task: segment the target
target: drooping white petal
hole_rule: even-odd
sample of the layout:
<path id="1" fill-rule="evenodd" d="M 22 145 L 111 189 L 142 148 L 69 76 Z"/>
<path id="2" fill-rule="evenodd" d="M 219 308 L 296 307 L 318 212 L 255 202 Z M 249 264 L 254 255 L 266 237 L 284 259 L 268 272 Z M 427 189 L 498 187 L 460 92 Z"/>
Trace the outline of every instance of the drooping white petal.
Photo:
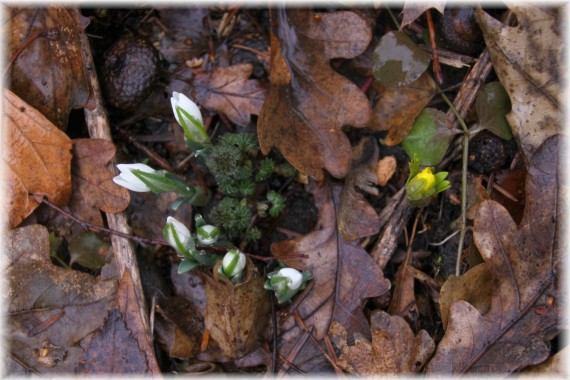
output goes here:
<path id="1" fill-rule="evenodd" d="M 173 96 L 171 98 L 171 103 L 174 115 L 179 124 L 182 124 L 182 122 L 179 118 L 178 112 L 176 110 L 176 106 L 181 108 L 196 119 L 203 125 L 203 120 L 202 115 L 198 106 L 191 100 L 185 95 L 177 92 L 173 92 Z M 185 120 L 187 125 L 192 125 L 191 120 Z M 184 117 L 183 115 L 180 116 Z"/>
<path id="2" fill-rule="evenodd" d="M 284 268 L 278 271 L 278 276 L 286 277 L 288 280 L 288 286 L 290 290 L 295 290 L 299 288 L 301 286 L 303 278 L 301 273 L 297 270 L 293 268 Z"/>

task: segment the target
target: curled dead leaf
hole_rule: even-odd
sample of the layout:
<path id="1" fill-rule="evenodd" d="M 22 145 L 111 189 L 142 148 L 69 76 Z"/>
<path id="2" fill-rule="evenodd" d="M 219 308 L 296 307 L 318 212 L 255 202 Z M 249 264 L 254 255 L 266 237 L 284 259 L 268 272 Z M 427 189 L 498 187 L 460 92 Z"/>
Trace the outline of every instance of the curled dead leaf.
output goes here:
<path id="1" fill-rule="evenodd" d="M 267 324 L 269 309 L 269 298 L 263 286 L 264 279 L 258 272 L 254 265 L 248 257 L 244 273 L 245 277 L 240 284 L 235 285 L 227 278 L 218 272 L 218 267 L 222 264 L 221 260 L 213 269 L 213 275 L 203 273 L 207 300 L 204 324 L 209 331 L 211 337 L 217 342 L 224 354 L 233 359 L 240 358 L 251 352 L 258 344 Z"/>

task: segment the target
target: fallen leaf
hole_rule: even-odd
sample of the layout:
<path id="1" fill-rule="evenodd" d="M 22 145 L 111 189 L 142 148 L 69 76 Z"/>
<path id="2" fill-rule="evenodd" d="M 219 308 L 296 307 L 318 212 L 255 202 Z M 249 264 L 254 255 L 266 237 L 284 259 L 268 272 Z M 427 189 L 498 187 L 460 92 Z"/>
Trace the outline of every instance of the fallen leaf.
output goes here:
<path id="1" fill-rule="evenodd" d="M 559 308 L 559 267 L 558 246 L 560 213 L 559 200 L 559 179 L 561 171 L 559 156 L 560 136 L 556 135 L 547 139 L 531 159 L 526 182 L 526 202 L 523 218 L 518 228 L 504 207 L 494 201 L 483 201 L 477 206 L 474 228 L 474 240 L 493 278 L 490 310 L 482 315 L 475 307 L 464 301 L 456 301 L 451 306 L 448 327 L 435 355 L 428 366 L 428 373 L 452 373 L 469 372 L 492 373 L 510 373 L 524 367 L 544 361 L 550 354 L 550 341 L 558 334 Z M 554 302 L 547 301 L 550 296 Z"/>
<path id="2" fill-rule="evenodd" d="M 446 121 L 446 114 L 437 109 L 431 108 L 425 108 L 414 121 L 412 129 L 402 142 L 402 146 L 410 158 L 411 157 L 417 156 L 421 165 L 435 166 L 440 163 L 448 149 L 451 139 L 456 133 L 448 128 Z"/>
<path id="3" fill-rule="evenodd" d="M 105 322 L 93 337 L 85 351 L 75 373 L 101 374 L 146 373 L 156 375 L 161 373 L 156 360 L 153 347 L 148 329 L 142 321 L 140 311 L 140 303 L 136 298 L 134 287 L 129 271 L 124 271 L 118 288 L 113 307 L 106 316 Z"/>
<path id="4" fill-rule="evenodd" d="M 429 66 L 430 58 L 429 53 L 419 48 L 406 33 L 391 31 L 382 36 L 374 51 L 373 56 L 373 65 L 372 69 L 374 77 L 385 86 L 394 87 L 398 87 L 408 85 L 420 78 Z"/>
<path id="5" fill-rule="evenodd" d="M 441 318 L 444 329 L 447 329 L 450 308 L 455 301 L 462 300 L 467 302 L 476 307 L 481 314 L 487 313 L 490 308 L 492 288 L 492 274 L 483 263 L 472 268 L 461 276 L 457 277 L 453 275 L 449 276 L 440 291 L 440 308 Z"/>
<path id="6" fill-rule="evenodd" d="M 409 263 L 406 259 L 399 268 L 395 275 L 394 286 L 392 297 L 388 311 L 392 315 L 397 315 L 403 317 L 407 316 L 411 309 L 416 305 L 415 290 L 415 282 L 412 274 L 408 269 Z"/>
<path id="7" fill-rule="evenodd" d="M 126 209 L 130 201 L 130 195 L 127 189 L 117 185 L 111 179 L 116 175 L 107 165 L 115 155 L 115 145 L 106 139 L 73 139 L 73 155 L 71 173 L 74 187 L 69 206 L 72 213 L 83 220 L 97 225 L 104 226 L 101 211 L 108 213 L 117 213 Z"/>
<path id="8" fill-rule="evenodd" d="M 378 162 L 378 149 L 377 142 L 371 138 L 364 138 L 354 147 L 352 168 L 346 179 L 340 195 L 340 202 L 338 216 L 338 228 L 345 240 L 349 241 L 377 234 L 379 231 L 379 217 L 375 210 L 365 198 L 363 193 L 367 193 L 378 196 L 378 190 L 375 185 L 377 181 L 375 164 Z"/>
<path id="9" fill-rule="evenodd" d="M 416 80 L 408 85 L 396 87 L 387 87 L 382 85 L 379 81 L 375 81 L 373 85 L 379 95 L 378 100 L 373 110 L 373 116 L 370 129 L 377 131 L 388 131 L 388 135 L 384 138 L 383 142 L 390 147 L 399 144 L 408 134 L 412 128 L 416 119 L 420 113 L 426 106 L 435 94 L 436 86 L 434 81 L 428 73 L 425 73 Z"/>
<path id="10" fill-rule="evenodd" d="M 332 321 L 336 320 L 346 328 L 350 339 L 355 331 L 367 335 L 370 331 L 362 309 L 363 299 L 380 296 L 389 290 L 390 284 L 367 252 L 355 243 L 346 242 L 338 230 L 336 221 L 338 212 L 340 187 L 327 182 L 318 187 L 313 181 L 309 186 L 309 191 L 313 193 L 316 204 L 320 211 L 317 225 L 311 233 L 295 239 L 272 243 L 271 250 L 273 256 L 307 255 L 307 258 L 281 259 L 289 266 L 304 270 L 311 270 L 313 274 L 312 284 L 298 297 L 300 303 L 294 307 L 308 327 L 313 326 L 315 330 L 314 335 L 319 340 L 325 336 Z"/>
<path id="11" fill-rule="evenodd" d="M 17 8 L 10 8 L 10 21 L 8 42 L 11 57 L 30 40 L 31 42 L 19 55 L 11 68 L 11 90 L 37 109 L 59 128 L 66 130 L 71 109 L 85 106 L 89 96 L 89 88 L 84 71 L 84 62 L 81 49 L 80 35 L 88 23 L 88 19 L 81 16 L 78 10 L 59 6 L 47 6 L 49 7 Z"/>
<path id="12" fill-rule="evenodd" d="M 496 135 L 506 140 L 512 140 L 512 135 L 511 128 L 507 121 L 505 116 L 511 111 L 511 103 L 507 93 L 503 86 L 498 82 L 492 82 L 487 84 L 478 92 L 476 100 L 476 109 L 479 120 L 480 127 L 488 129 Z"/>
<path id="13" fill-rule="evenodd" d="M 512 105 L 512 109 L 507 118 L 517 141 L 523 152 L 528 163 L 538 148 L 549 136 L 560 133 L 564 117 L 562 109 L 564 92 L 562 88 L 564 63 L 562 33 L 562 17 L 559 9 L 552 7 L 513 6 L 509 8 L 516 15 L 517 25 L 513 27 L 503 24 L 486 13 L 481 8 L 477 8 L 477 15 L 494 68 L 500 81 L 509 95 Z"/>
<path id="14" fill-rule="evenodd" d="M 210 332 L 210 337 L 215 340 L 226 355 L 232 359 L 240 358 L 248 354 L 256 348 L 267 324 L 270 305 L 268 296 L 263 286 L 264 279 L 258 272 L 254 265 L 248 257 L 246 267 L 244 271 L 244 278 L 241 283 L 235 285 L 227 278 L 218 272 L 218 267 L 223 263 L 219 261 L 213 269 L 213 276 L 206 274 L 202 276 L 204 280 L 207 302 L 204 322 L 205 326 Z"/>
<path id="15" fill-rule="evenodd" d="M 147 365 L 146 358 L 137 345 L 137 341 L 128 329 L 121 313 L 114 307 L 109 313 L 102 328 L 97 333 L 94 337 L 82 358 L 81 362 L 76 371 L 77 374 L 142 374 L 146 372 Z"/>
<path id="16" fill-rule="evenodd" d="M 6 165 L 5 194 L 10 194 L 8 216 L 9 227 L 14 228 L 39 205 L 29 194 L 34 193 L 43 194 L 52 202 L 60 206 L 67 204 L 71 191 L 71 140 L 40 113 L 9 90 L 4 89 L 4 127 L 6 131 L 6 147 L 3 151 L 3 160 Z"/>
<path id="17" fill-rule="evenodd" d="M 180 359 L 186 359 L 195 357 L 200 351 L 202 337 L 204 329 L 203 317 L 185 297 L 176 296 L 172 297 L 162 297 L 158 299 L 155 309 L 155 316 L 154 331 L 156 341 L 169 356 Z"/>
<path id="18" fill-rule="evenodd" d="M 377 184 L 380 186 L 386 186 L 389 181 L 392 177 L 396 171 L 397 167 L 397 163 L 396 159 L 392 156 L 386 156 L 377 162 L 375 171 L 376 171 Z"/>
<path id="19" fill-rule="evenodd" d="M 338 359 L 337 364 L 350 373 L 359 376 L 404 375 L 419 372 L 435 349 L 435 343 L 426 331 L 422 329 L 415 337 L 407 322 L 399 316 L 392 316 L 382 310 L 374 310 L 371 316 L 372 342 L 358 341 L 352 346 L 346 345 L 346 332 L 339 326 L 331 326 L 341 331 L 339 335 L 341 353 Z"/>
<path id="20" fill-rule="evenodd" d="M 413 2 L 405 1 L 403 7 L 401 14 L 402 16 L 402 21 L 399 29 L 401 30 L 413 22 L 423 14 L 427 10 L 432 8 L 436 9 L 439 13 L 443 15 L 446 1 L 432 1 L 420 4 Z"/>
<path id="21" fill-rule="evenodd" d="M 82 345 L 87 345 L 92 335 L 102 324 L 114 298 L 117 288 L 117 280 L 102 281 L 88 274 L 56 266 L 51 263 L 48 230 L 42 225 L 30 225 L 7 232 L 2 240 L 6 243 L 4 251 L 8 262 L 7 269 L 7 299 L 8 315 L 4 332 L 7 338 L 7 348 L 11 354 L 20 359 L 26 366 L 42 373 L 73 373 L 83 353 Z M 41 364 L 35 360 L 32 352 L 42 347 L 47 338 L 51 345 L 61 347 L 65 352 L 65 360 L 55 361 L 52 367 Z M 22 371 L 21 367 L 12 367 L 11 373 Z"/>
<path id="22" fill-rule="evenodd" d="M 248 79 L 253 69 L 253 65 L 247 63 L 224 67 L 214 69 L 211 73 L 203 74 L 196 74 L 193 84 L 192 94 L 195 99 L 206 108 L 223 113 L 230 118 L 231 121 L 241 126 L 246 126 L 250 124 L 251 114 L 259 114 L 266 98 L 266 89 L 260 81 L 253 79 Z"/>
<path id="23" fill-rule="evenodd" d="M 343 178 L 347 173 L 351 163 L 351 144 L 342 129 L 345 125 L 361 128 L 367 125 L 371 116 L 371 107 L 365 95 L 356 85 L 333 70 L 329 64 L 332 58 L 353 58 L 364 52 L 371 39 L 371 29 L 364 19 L 352 12 L 343 11 L 317 14 L 301 9 L 276 10 L 279 25 L 271 36 L 271 63 L 270 82 L 272 87 L 259 116 L 258 123 L 259 142 L 263 153 L 268 154 L 272 147 L 276 147 L 291 164 L 302 174 L 320 179 L 324 177 L 323 168 L 336 178 Z"/>
<path id="24" fill-rule="evenodd" d="M 113 253 L 111 244 L 102 240 L 94 232 L 89 231 L 73 236 L 68 248 L 70 256 L 70 260 L 69 265 L 71 266 L 76 263 L 86 268 L 95 270 L 100 268 L 112 259 Z"/>

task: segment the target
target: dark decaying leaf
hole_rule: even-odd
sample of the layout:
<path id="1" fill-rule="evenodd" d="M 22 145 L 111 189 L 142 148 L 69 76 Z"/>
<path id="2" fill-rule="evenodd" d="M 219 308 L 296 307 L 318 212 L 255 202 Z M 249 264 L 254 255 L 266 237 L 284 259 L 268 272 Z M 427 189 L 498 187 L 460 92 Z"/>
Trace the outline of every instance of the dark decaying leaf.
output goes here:
<path id="1" fill-rule="evenodd" d="M 511 129 L 506 119 L 505 115 L 511 111 L 511 103 L 508 94 L 500 82 L 492 82 L 487 84 L 478 92 L 476 102 L 476 108 L 479 121 L 480 127 L 488 129 L 496 135 L 506 140 L 512 139 L 512 134 Z"/>
<path id="2" fill-rule="evenodd" d="M 428 67 L 430 60 L 429 53 L 419 48 L 405 32 L 391 31 L 382 36 L 374 51 L 373 58 L 373 67 L 372 69 L 374 77 L 385 86 L 394 87 L 406 86 L 419 79 Z"/>
<path id="3" fill-rule="evenodd" d="M 451 307 L 447 331 L 428 367 L 428 373 L 452 373 L 469 372 L 492 373 L 510 373 L 526 366 L 543 362 L 550 354 L 550 340 L 558 334 L 557 327 L 559 319 L 559 266 L 558 247 L 560 214 L 559 181 L 561 170 L 560 153 L 561 137 L 557 134 L 547 139 L 530 160 L 526 186 L 526 202 L 523 218 L 519 226 L 515 224 L 505 208 L 494 201 L 484 200 L 477 206 L 474 229 L 474 240 L 493 278 L 491 306 L 488 312 L 481 314 L 475 307 L 464 301 L 454 302 Z"/>
<path id="4" fill-rule="evenodd" d="M 278 28 L 271 34 L 271 63 L 270 82 L 272 87 L 259 116 L 258 127 L 260 146 L 263 153 L 268 154 L 272 147 L 276 147 L 294 167 L 304 174 L 319 179 L 323 178 L 323 168 L 335 177 L 342 178 L 347 174 L 351 163 L 351 144 L 341 127 L 348 126 L 361 128 L 367 125 L 371 116 L 371 108 L 367 98 L 357 86 L 333 70 L 329 62 L 335 58 L 353 58 L 364 52 L 371 39 L 371 29 L 364 19 L 352 12 L 345 11 L 314 14 L 309 11 L 299 9 L 277 10 Z"/>
<path id="5" fill-rule="evenodd" d="M 182 359 L 194 358 L 200 351 L 202 336 L 204 329 L 203 316 L 185 297 L 175 296 L 173 297 L 162 297 L 158 299 L 155 309 L 155 318 L 154 331 L 156 340 L 163 350 L 168 353 L 170 357 Z"/>
<path id="6" fill-rule="evenodd" d="M 230 120 L 239 125 L 246 126 L 250 123 L 251 114 L 259 114 L 266 98 L 266 89 L 263 83 L 254 79 L 248 79 L 253 69 L 252 64 L 238 64 L 233 66 L 216 68 L 211 73 L 205 74 L 197 74 L 193 82 L 192 96 L 203 106 L 213 111 L 224 113 Z"/>
<path id="7" fill-rule="evenodd" d="M 51 263 L 48 232 L 44 226 L 32 225 L 10 231 L 4 236 L 5 252 L 8 261 L 7 274 L 7 287 L 10 291 L 7 298 L 8 316 L 5 332 L 10 353 L 21 360 L 27 366 L 42 373 L 73 373 L 83 353 L 82 346 L 88 344 L 92 333 L 102 325 L 113 300 L 117 287 L 116 280 L 102 281 L 88 274 L 55 266 Z M 52 362 L 52 367 L 39 363 L 32 353 L 46 343 L 61 348 L 65 353 L 63 360 Z M 21 367 L 11 360 L 8 371 L 15 374 L 23 374 Z"/>
<path id="8" fill-rule="evenodd" d="M 136 374 L 152 374 L 157 375 L 161 373 L 155 357 L 147 326 L 144 325 L 140 316 L 140 303 L 136 298 L 130 273 L 125 271 L 120 281 L 113 308 L 108 312 L 104 324 L 96 333 L 87 347 L 77 368 L 75 373 L 100 374 L 121 374 L 125 373 Z"/>
<path id="9" fill-rule="evenodd" d="M 80 41 L 80 36 L 88 22 L 77 10 L 56 5 L 48 7 L 12 8 L 10 12 L 10 34 L 8 38 L 10 57 L 28 41 L 43 33 L 48 33 L 49 36 L 42 35 L 30 43 L 20 54 L 11 69 L 11 89 L 31 105 L 36 108 L 60 129 L 66 130 L 70 109 L 85 105 L 89 96 L 89 88 L 84 71 L 84 63 Z"/>
<path id="10" fill-rule="evenodd" d="M 352 346 L 348 346 L 346 340 L 346 332 L 336 323 L 332 325 L 330 335 L 333 335 L 332 340 L 337 342 L 337 347 L 342 351 L 337 362 L 339 366 L 354 375 L 363 376 L 404 375 L 418 372 L 423 366 L 435 349 L 435 343 L 426 331 L 422 330 L 415 336 L 407 322 L 399 316 L 392 316 L 382 310 L 374 310 L 371 316 L 371 329 L 372 341 L 359 340 Z"/>
<path id="11" fill-rule="evenodd" d="M 367 298 L 382 295 L 390 288 L 390 283 L 365 250 L 356 244 L 345 241 L 339 231 L 336 224 L 338 213 L 340 188 L 328 182 L 323 183 L 319 186 L 313 182 L 308 186 L 315 199 L 315 203 L 320 210 L 318 224 L 312 232 L 302 237 L 272 244 L 271 251 L 273 256 L 307 255 L 307 258 L 282 259 L 289 266 L 313 272 L 312 284 L 299 297 L 295 309 L 303 319 L 306 325 L 315 328 L 314 336 L 320 340 L 325 336 L 332 321 L 336 320 L 346 328 L 350 339 L 356 331 L 367 336 L 370 332 L 365 316 L 362 311 L 362 301 Z"/>
<path id="12" fill-rule="evenodd" d="M 70 255 L 70 266 L 76 263 L 83 267 L 95 270 L 96 269 L 100 269 L 106 262 L 110 262 L 113 255 L 112 249 L 109 243 L 104 241 L 91 231 L 87 231 L 77 235 L 73 236 L 71 241 L 68 247 Z"/>
<path id="13" fill-rule="evenodd" d="M 72 178 L 74 190 L 70 200 L 70 208 L 72 212 L 83 220 L 103 227 L 103 220 L 101 212 L 115 213 L 123 211 L 129 205 L 130 195 L 128 190 L 114 183 L 112 179 L 115 175 L 107 165 L 115 155 L 115 147 L 112 142 L 100 139 L 74 139 L 73 143 Z"/>
<path id="14" fill-rule="evenodd" d="M 8 220 L 10 228 L 17 226 L 26 217 L 31 214 L 39 204 L 31 197 L 29 193 L 37 193 L 45 195 L 54 203 L 61 206 L 68 201 L 71 191 L 71 140 L 39 112 L 6 88 L 4 92 L 4 105 L 3 124 L 6 134 L 6 144 L 2 156 L 6 169 L 4 187 L 4 193 L 9 195 L 6 200 L 9 201 Z"/>
<path id="15" fill-rule="evenodd" d="M 375 210 L 365 198 L 361 192 L 365 192 L 374 195 L 378 195 L 378 190 L 375 186 L 377 182 L 376 166 L 378 159 L 378 147 L 376 141 L 371 138 L 364 138 L 354 147 L 352 168 L 346 179 L 341 192 L 338 217 L 338 228 L 345 240 L 349 241 L 376 234 L 379 230 L 379 217 Z"/>
<path id="16" fill-rule="evenodd" d="M 125 322 L 120 312 L 114 307 L 109 313 L 103 326 L 94 337 L 85 353 L 77 370 L 78 374 L 138 374 L 144 373 L 147 366 L 146 358 L 140 350 L 138 346 L 137 341 L 127 327 Z"/>
<path id="17" fill-rule="evenodd" d="M 562 106 L 564 101 L 562 88 L 564 68 L 562 29 L 562 11 L 556 7 L 513 6 L 510 10 L 516 15 L 517 26 L 509 26 L 492 17 L 481 9 L 477 9 L 477 15 L 494 68 L 501 83 L 509 95 L 512 105 L 512 111 L 506 116 L 514 135 L 525 156 L 526 161 L 530 160 L 538 148 L 548 137 L 561 132 L 563 116 Z"/>

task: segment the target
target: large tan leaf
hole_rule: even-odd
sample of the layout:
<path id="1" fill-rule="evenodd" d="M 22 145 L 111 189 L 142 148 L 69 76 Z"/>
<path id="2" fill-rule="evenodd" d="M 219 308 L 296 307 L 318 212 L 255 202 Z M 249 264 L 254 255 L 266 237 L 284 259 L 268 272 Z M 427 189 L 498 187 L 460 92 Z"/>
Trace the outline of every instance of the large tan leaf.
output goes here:
<path id="1" fill-rule="evenodd" d="M 559 177 L 561 172 L 559 156 L 560 136 L 556 135 L 546 140 L 530 161 L 526 189 L 527 198 L 523 218 L 519 226 L 514 223 L 507 210 L 495 201 L 484 200 L 477 207 L 475 217 L 474 240 L 493 278 L 493 286 L 490 310 L 483 315 L 472 305 L 464 301 L 454 302 L 451 307 L 447 331 L 439 345 L 435 356 L 429 364 L 427 372 L 450 373 L 469 372 L 492 373 L 510 373 L 526 366 L 540 363 L 550 355 L 550 340 L 558 334 L 557 325 L 559 318 L 559 259 L 558 255 L 559 225 Z"/>
<path id="2" fill-rule="evenodd" d="M 240 64 L 232 66 L 217 68 L 210 73 L 206 74 L 197 74 L 193 82 L 193 97 L 205 107 L 211 110 L 221 112 L 225 114 L 235 123 L 242 126 L 247 126 L 250 122 L 251 114 L 259 114 L 266 97 L 266 88 L 260 81 L 253 79 L 248 79 L 253 69 L 252 64 Z"/>
<path id="3" fill-rule="evenodd" d="M 53 202 L 59 205 L 63 205 L 68 201 L 71 190 L 71 140 L 44 116 L 13 93 L 6 89 L 4 93 L 4 107 L 3 126 L 6 132 L 6 142 L 2 157 L 6 166 L 5 183 L 5 193 L 9 201 L 8 220 L 10 228 L 15 227 L 39 205 L 29 194 L 34 193 L 40 193 L 46 196 Z"/>
<path id="4" fill-rule="evenodd" d="M 512 111 L 507 115 L 507 119 L 520 146 L 528 162 L 541 144 L 549 137 L 561 131 L 563 116 L 561 108 L 563 103 L 563 93 L 562 88 L 564 67 L 561 16 L 560 8 L 545 8 L 528 6 L 520 7 L 510 7 L 517 20 L 517 26 L 511 27 L 502 23 L 488 15 L 481 9 L 477 9 L 477 17 L 483 31 L 484 38 L 490 53 L 492 63 L 501 83 L 508 93 L 512 104 Z"/>
<path id="5" fill-rule="evenodd" d="M 11 89 L 31 105 L 39 110 L 60 129 L 66 130 L 70 109 L 85 105 L 89 96 L 89 88 L 84 70 L 84 62 L 80 42 L 80 35 L 88 23 L 88 19 L 81 16 L 78 10 L 55 5 L 47 7 L 12 8 L 9 14 L 10 18 L 8 39 L 10 55 L 14 55 L 21 47 L 25 46 L 11 68 Z"/>
<path id="6" fill-rule="evenodd" d="M 355 84 L 334 71 L 329 64 L 333 58 L 353 58 L 364 52 L 371 39 L 371 29 L 364 19 L 352 12 L 335 12 L 315 14 L 305 9 L 278 10 L 278 29 L 271 35 L 271 90 L 259 116 L 258 127 L 260 146 L 265 155 L 275 146 L 292 165 L 302 173 L 319 179 L 323 179 L 323 168 L 335 177 L 342 178 L 347 174 L 351 163 L 351 144 L 341 127 L 347 125 L 360 128 L 366 126 L 371 116 L 371 107 L 366 97 Z"/>

